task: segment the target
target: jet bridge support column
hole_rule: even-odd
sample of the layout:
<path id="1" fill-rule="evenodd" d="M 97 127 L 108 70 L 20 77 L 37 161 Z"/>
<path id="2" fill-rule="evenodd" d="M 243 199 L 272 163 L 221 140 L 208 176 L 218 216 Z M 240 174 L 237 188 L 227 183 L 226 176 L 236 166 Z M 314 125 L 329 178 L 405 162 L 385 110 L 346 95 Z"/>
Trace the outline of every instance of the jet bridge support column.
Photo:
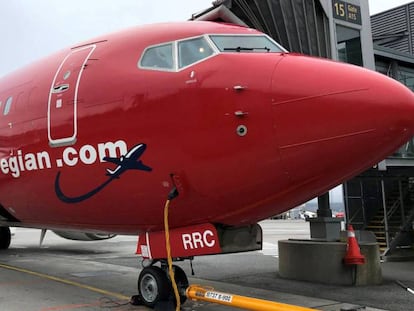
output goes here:
<path id="1" fill-rule="evenodd" d="M 340 239 L 341 225 L 341 219 L 333 218 L 332 215 L 332 210 L 330 209 L 329 196 L 329 192 L 318 197 L 318 203 L 317 218 L 313 218 L 309 219 L 310 225 L 310 232 L 311 238 L 324 241 L 337 241 Z"/>
<path id="2" fill-rule="evenodd" d="M 332 217 L 332 211 L 330 207 L 329 198 L 329 192 L 318 197 L 318 205 L 317 216 L 320 217 Z"/>

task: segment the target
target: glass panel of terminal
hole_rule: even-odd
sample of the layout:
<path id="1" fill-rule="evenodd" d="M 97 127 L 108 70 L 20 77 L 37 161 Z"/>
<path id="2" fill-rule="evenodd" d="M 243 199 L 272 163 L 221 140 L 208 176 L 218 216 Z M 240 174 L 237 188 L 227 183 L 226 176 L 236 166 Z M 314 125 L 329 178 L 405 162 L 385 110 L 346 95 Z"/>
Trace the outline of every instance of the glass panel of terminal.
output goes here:
<path id="1" fill-rule="evenodd" d="M 362 50 L 361 45 L 360 31 L 355 29 L 339 25 L 336 25 L 337 43 L 337 47 L 338 59 L 341 61 L 360 66 L 363 66 Z"/>

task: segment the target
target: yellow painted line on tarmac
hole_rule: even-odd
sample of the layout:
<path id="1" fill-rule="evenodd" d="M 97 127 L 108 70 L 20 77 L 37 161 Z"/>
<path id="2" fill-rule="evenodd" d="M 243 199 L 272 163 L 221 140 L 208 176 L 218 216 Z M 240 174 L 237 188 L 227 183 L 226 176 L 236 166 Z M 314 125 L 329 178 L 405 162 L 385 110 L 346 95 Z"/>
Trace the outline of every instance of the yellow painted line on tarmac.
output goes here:
<path id="1" fill-rule="evenodd" d="M 40 310 L 43 311 L 55 311 L 70 310 L 83 308 L 88 307 L 94 307 L 98 306 L 98 308 L 101 304 L 101 302 L 95 302 L 97 303 L 87 304 L 76 304 L 60 306 L 44 308 Z"/>
<path id="2" fill-rule="evenodd" d="M 105 290 L 91 286 L 83 284 L 73 281 L 61 278 L 40 273 L 22 268 L 15 267 L 10 265 L 0 264 L 0 268 L 2 268 L 19 272 L 31 275 L 45 279 L 65 284 L 92 291 L 101 294 L 123 300 L 130 300 L 130 297 L 117 293 Z"/>

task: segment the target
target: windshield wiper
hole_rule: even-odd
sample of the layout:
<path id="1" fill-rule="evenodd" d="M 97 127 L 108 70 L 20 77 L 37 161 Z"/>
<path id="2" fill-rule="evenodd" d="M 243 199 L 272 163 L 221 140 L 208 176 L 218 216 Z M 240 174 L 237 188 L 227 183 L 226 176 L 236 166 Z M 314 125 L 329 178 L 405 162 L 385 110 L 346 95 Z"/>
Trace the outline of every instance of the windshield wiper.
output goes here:
<path id="1" fill-rule="evenodd" d="M 238 46 L 240 47 L 230 48 L 225 48 L 222 50 L 227 51 L 234 51 L 238 52 L 243 51 L 251 51 L 255 50 L 252 48 L 242 47 Z"/>
<path id="2" fill-rule="evenodd" d="M 253 48 L 243 47 L 238 46 L 240 47 L 230 48 L 225 48 L 222 50 L 227 51 L 234 51 L 238 52 L 245 51 L 264 50 L 267 50 L 265 51 L 270 52 L 270 48 L 264 47 L 257 47 Z"/>

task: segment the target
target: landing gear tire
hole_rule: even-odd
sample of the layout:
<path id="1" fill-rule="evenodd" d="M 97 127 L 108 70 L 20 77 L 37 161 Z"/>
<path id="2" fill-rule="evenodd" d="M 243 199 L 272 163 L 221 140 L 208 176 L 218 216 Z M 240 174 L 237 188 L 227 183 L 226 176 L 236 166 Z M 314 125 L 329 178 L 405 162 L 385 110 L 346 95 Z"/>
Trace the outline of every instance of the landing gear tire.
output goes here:
<path id="1" fill-rule="evenodd" d="M 167 300 L 171 293 L 171 284 L 167 277 L 165 273 L 161 268 L 155 266 L 151 266 L 143 269 L 139 275 L 138 284 L 138 291 L 143 303 L 148 307 L 153 308 L 158 302 Z"/>
<path id="2" fill-rule="evenodd" d="M 184 304 L 187 299 L 186 292 L 187 289 L 189 285 L 189 282 L 187 277 L 185 273 L 181 267 L 174 265 L 173 266 L 174 272 L 174 276 L 178 289 L 180 296 L 180 300 L 181 304 Z M 172 292 L 173 297 L 174 295 L 173 290 Z M 174 297 L 174 301 L 175 301 L 175 297 Z"/>
<path id="3" fill-rule="evenodd" d="M 11 239 L 11 233 L 9 227 L 0 227 L 0 250 L 8 249 L 10 245 Z"/>

